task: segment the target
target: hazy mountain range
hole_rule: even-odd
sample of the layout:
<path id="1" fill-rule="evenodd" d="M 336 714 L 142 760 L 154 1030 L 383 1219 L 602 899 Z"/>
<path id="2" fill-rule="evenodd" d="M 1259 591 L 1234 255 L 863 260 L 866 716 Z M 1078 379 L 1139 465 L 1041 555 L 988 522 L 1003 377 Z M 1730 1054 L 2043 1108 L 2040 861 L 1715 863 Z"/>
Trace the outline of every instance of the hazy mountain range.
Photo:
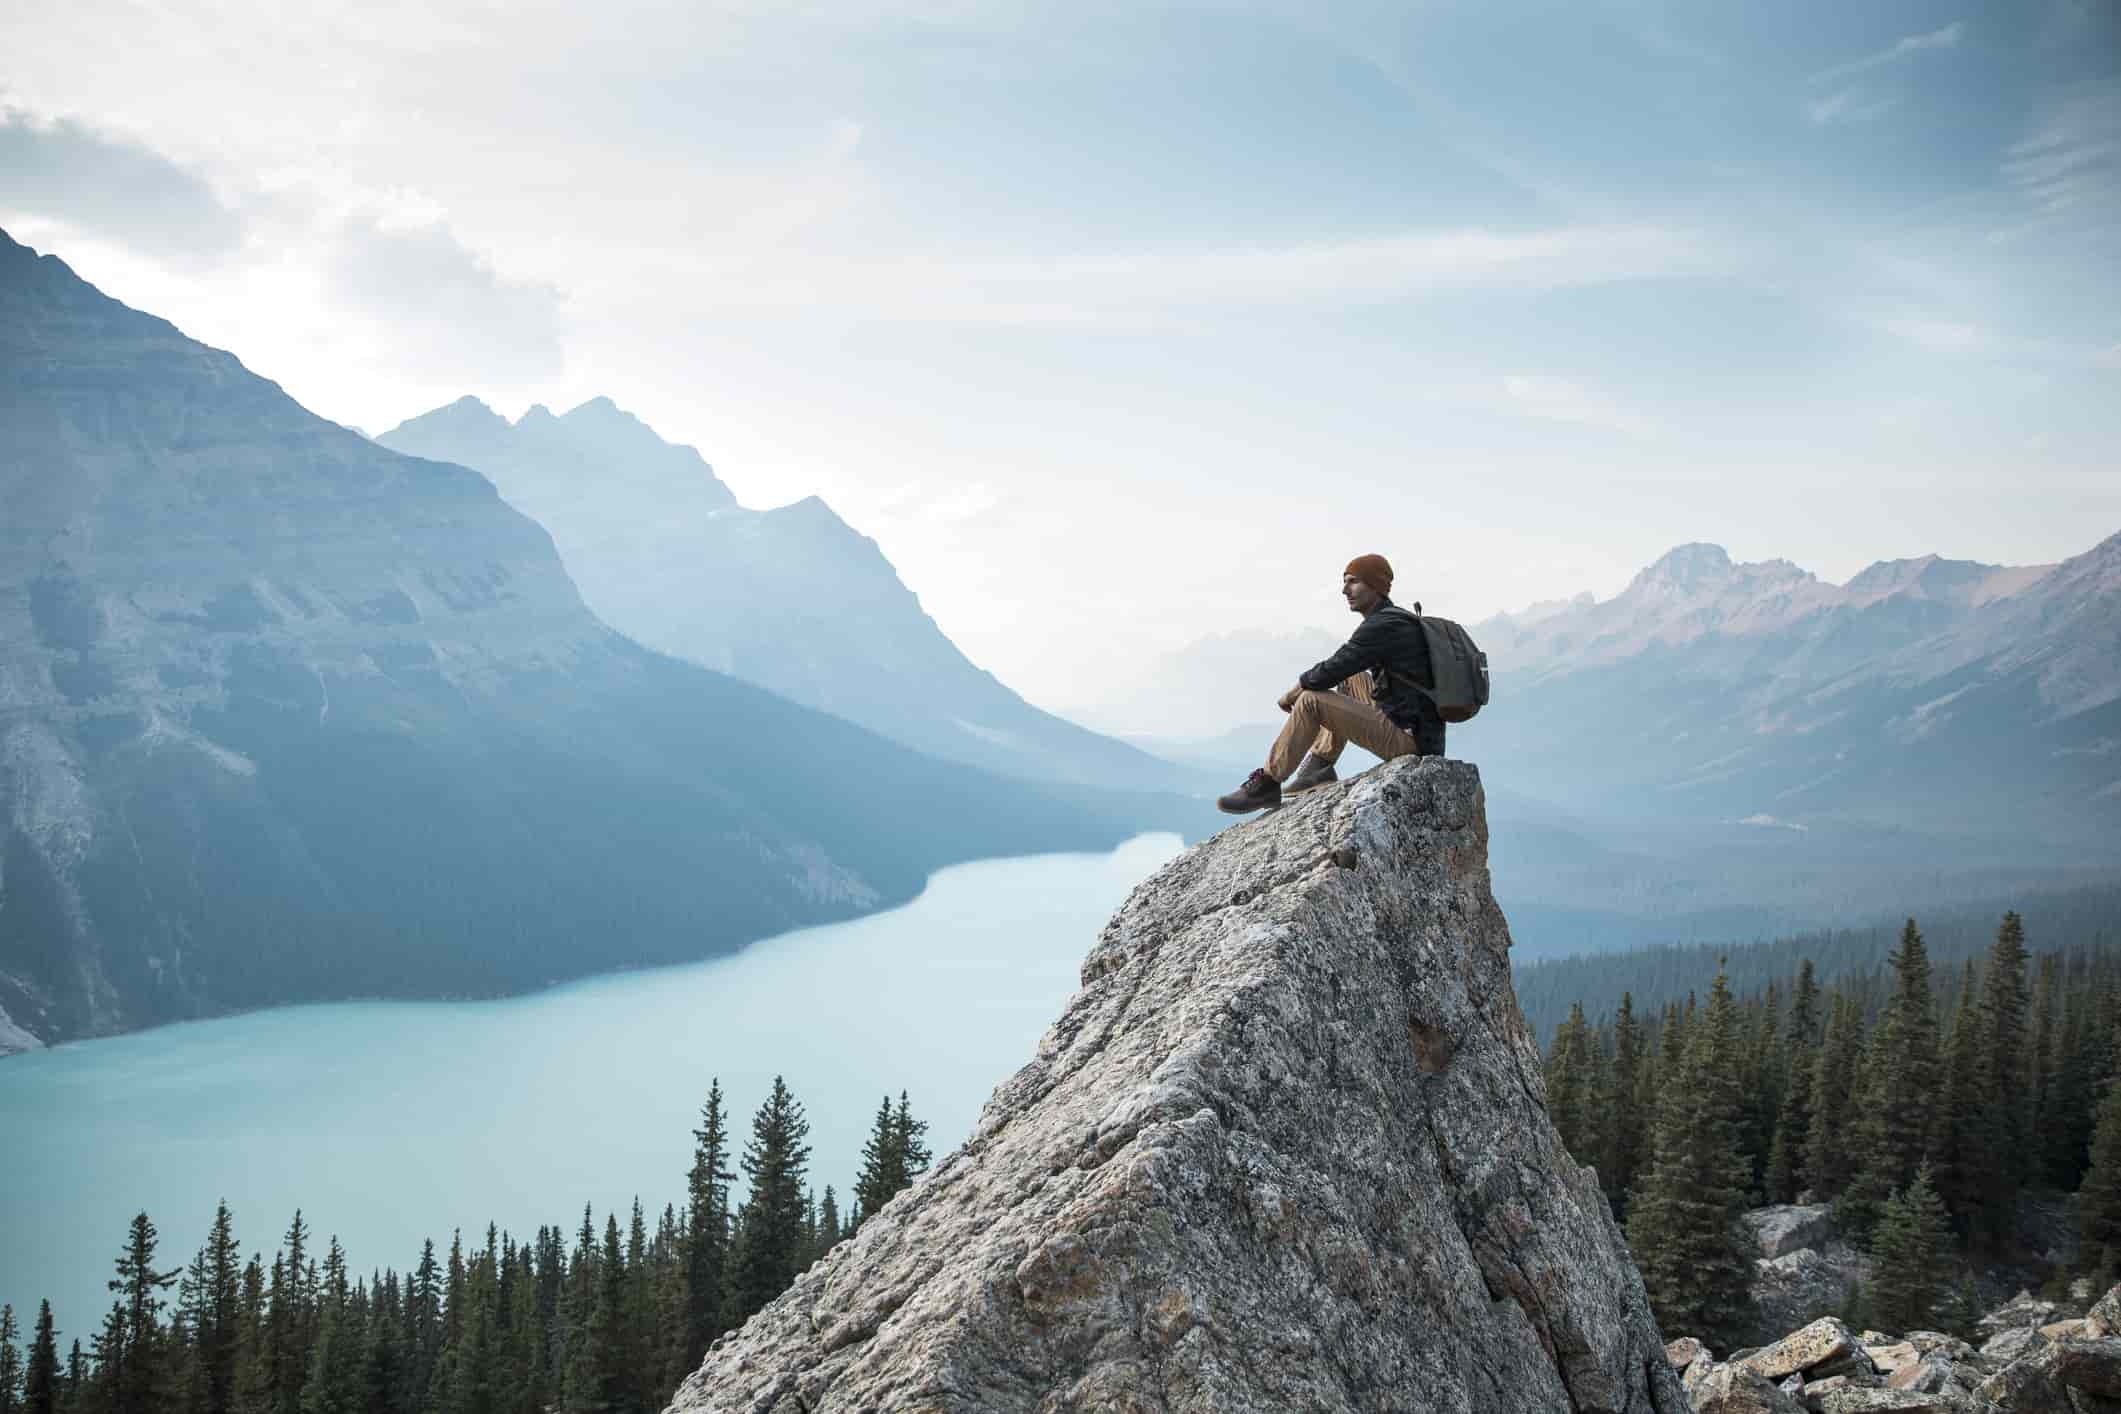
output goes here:
<path id="1" fill-rule="evenodd" d="M 592 611 L 643 644 L 764 686 L 791 699 L 846 717 L 922 751 L 1016 775 L 1137 790 L 1207 785 L 1165 762 L 1032 706 L 965 657 L 921 607 L 874 541 L 851 527 L 817 496 L 771 510 L 743 509 L 694 448 L 671 445 L 605 397 L 558 416 L 535 406 L 512 424 L 474 398 L 467 397 L 409 420 L 377 439 L 395 450 L 472 467 L 490 478 L 508 502 L 546 527 Z"/>
<path id="2" fill-rule="evenodd" d="M 1163 802 L 1011 780 L 912 752 L 859 726 L 635 644 L 586 609 L 546 534 L 473 470 L 399 454 L 310 413 L 233 358 L 100 294 L 64 266 L 0 235 L 0 878 L 0 1049 L 256 1004 L 325 996 L 485 994 L 602 968 L 696 958 L 766 934 L 908 898 L 936 866 L 974 856 L 1108 845 L 1171 813 Z"/>
<path id="3" fill-rule="evenodd" d="M 2009 567 L 1928 558 L 1877 563 L 1843 585 L 1829 584 L 1785 561 L 1737 564 L 1715 545 L 1683 545 L 1641 572 L 1620 595 L 1523 618 L 1502 615 L 1475 628 L 1496 669 L 1496 708 L 1480 719 L 1482 752 L 1503 751 L 1526 790 L 1566 806 L 1642 817 L 1745 820 L 1803 826 L 1833 821 L 1974 838 L 2006 835 L 2048 848 L 2115 847 L 2121 813 L 2121 534 L 2055 566 Z"/>

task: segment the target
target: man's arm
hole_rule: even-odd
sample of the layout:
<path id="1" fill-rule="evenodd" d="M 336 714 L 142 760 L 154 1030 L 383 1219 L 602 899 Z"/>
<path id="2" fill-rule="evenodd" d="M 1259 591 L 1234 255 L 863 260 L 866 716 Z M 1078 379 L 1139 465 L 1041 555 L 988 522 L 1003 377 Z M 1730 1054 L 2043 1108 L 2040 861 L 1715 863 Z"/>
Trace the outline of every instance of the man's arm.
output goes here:
<path id="1" fill-rule="evenodd" d="M 1343 646 L 1329 657 L 1303 672 L 1298 679 L 1298 688 L 1310 690 L 1329 690 L 1359 672 L 1373 669 L 1382 663 L 1381 640 L 1385 637 L 1383 627 L 1373 627 L 1371 619 L 1366 619 Z"/>

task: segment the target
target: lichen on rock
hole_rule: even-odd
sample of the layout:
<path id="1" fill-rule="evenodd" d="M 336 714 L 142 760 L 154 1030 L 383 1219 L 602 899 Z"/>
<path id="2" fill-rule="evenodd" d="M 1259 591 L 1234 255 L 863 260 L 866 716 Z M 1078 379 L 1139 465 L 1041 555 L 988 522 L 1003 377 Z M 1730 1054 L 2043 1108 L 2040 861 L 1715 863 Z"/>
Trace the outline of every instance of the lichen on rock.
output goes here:
<path id="1" fill-rule="evenodd" d="M 1547 1118 L 1540 1056 L 1514 1000 L 1505 920 L 1490 892 L 1479 772 L 1460 761 L 1402 759 L 1197 845 L 1139 886 L 1090 949 L 1077 991 L 1028 1064 L 994 1091 L 970 1139 L 739 1330 L 719 1340 L 673 1400 L 675 1414 L 865 1411 L 1438 1411 L 1677 1414 L 1688 1405 L 1594 1174 L 1569 1158 Z"/>

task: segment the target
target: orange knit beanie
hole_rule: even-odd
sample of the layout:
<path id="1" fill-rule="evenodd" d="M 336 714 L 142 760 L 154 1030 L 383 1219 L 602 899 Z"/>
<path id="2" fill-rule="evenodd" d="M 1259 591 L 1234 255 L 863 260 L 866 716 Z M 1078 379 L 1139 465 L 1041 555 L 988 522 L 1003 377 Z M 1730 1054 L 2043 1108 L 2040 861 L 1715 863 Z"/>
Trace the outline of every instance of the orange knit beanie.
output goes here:
<path id="1" fill-rule="evenodd" d="M 1353 576 L 1376 591 L 1380 595 L 1389 595 L 1394 576 L 1390 564 L 1382 555 L 1366 554 L 1357 557 L 1349 562 L 1344 571 L 1344 575 Z"/>

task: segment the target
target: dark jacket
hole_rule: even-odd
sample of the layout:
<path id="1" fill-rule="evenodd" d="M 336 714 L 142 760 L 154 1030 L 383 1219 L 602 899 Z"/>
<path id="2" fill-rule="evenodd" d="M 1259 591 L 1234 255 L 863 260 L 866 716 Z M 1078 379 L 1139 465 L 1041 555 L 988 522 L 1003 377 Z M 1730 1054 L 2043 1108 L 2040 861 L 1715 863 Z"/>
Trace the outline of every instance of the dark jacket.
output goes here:
<path id="1" fill-rule="evenodd" d="M 1393 723 L 1414 736 L 1422 755 L 1441 755 L 1444 749 L 1445 725 L 1430 698 L 1416 688 L 1434 689 L 1434 677 L 1426 635 L 1415 616 L 1386 599 L 1364 617 L 1344 647 L 1300 675 L 1299 685 L 1310 690 L 1329 690 L 1361 671 L 1371 671 L 1373 701 Z"/>

